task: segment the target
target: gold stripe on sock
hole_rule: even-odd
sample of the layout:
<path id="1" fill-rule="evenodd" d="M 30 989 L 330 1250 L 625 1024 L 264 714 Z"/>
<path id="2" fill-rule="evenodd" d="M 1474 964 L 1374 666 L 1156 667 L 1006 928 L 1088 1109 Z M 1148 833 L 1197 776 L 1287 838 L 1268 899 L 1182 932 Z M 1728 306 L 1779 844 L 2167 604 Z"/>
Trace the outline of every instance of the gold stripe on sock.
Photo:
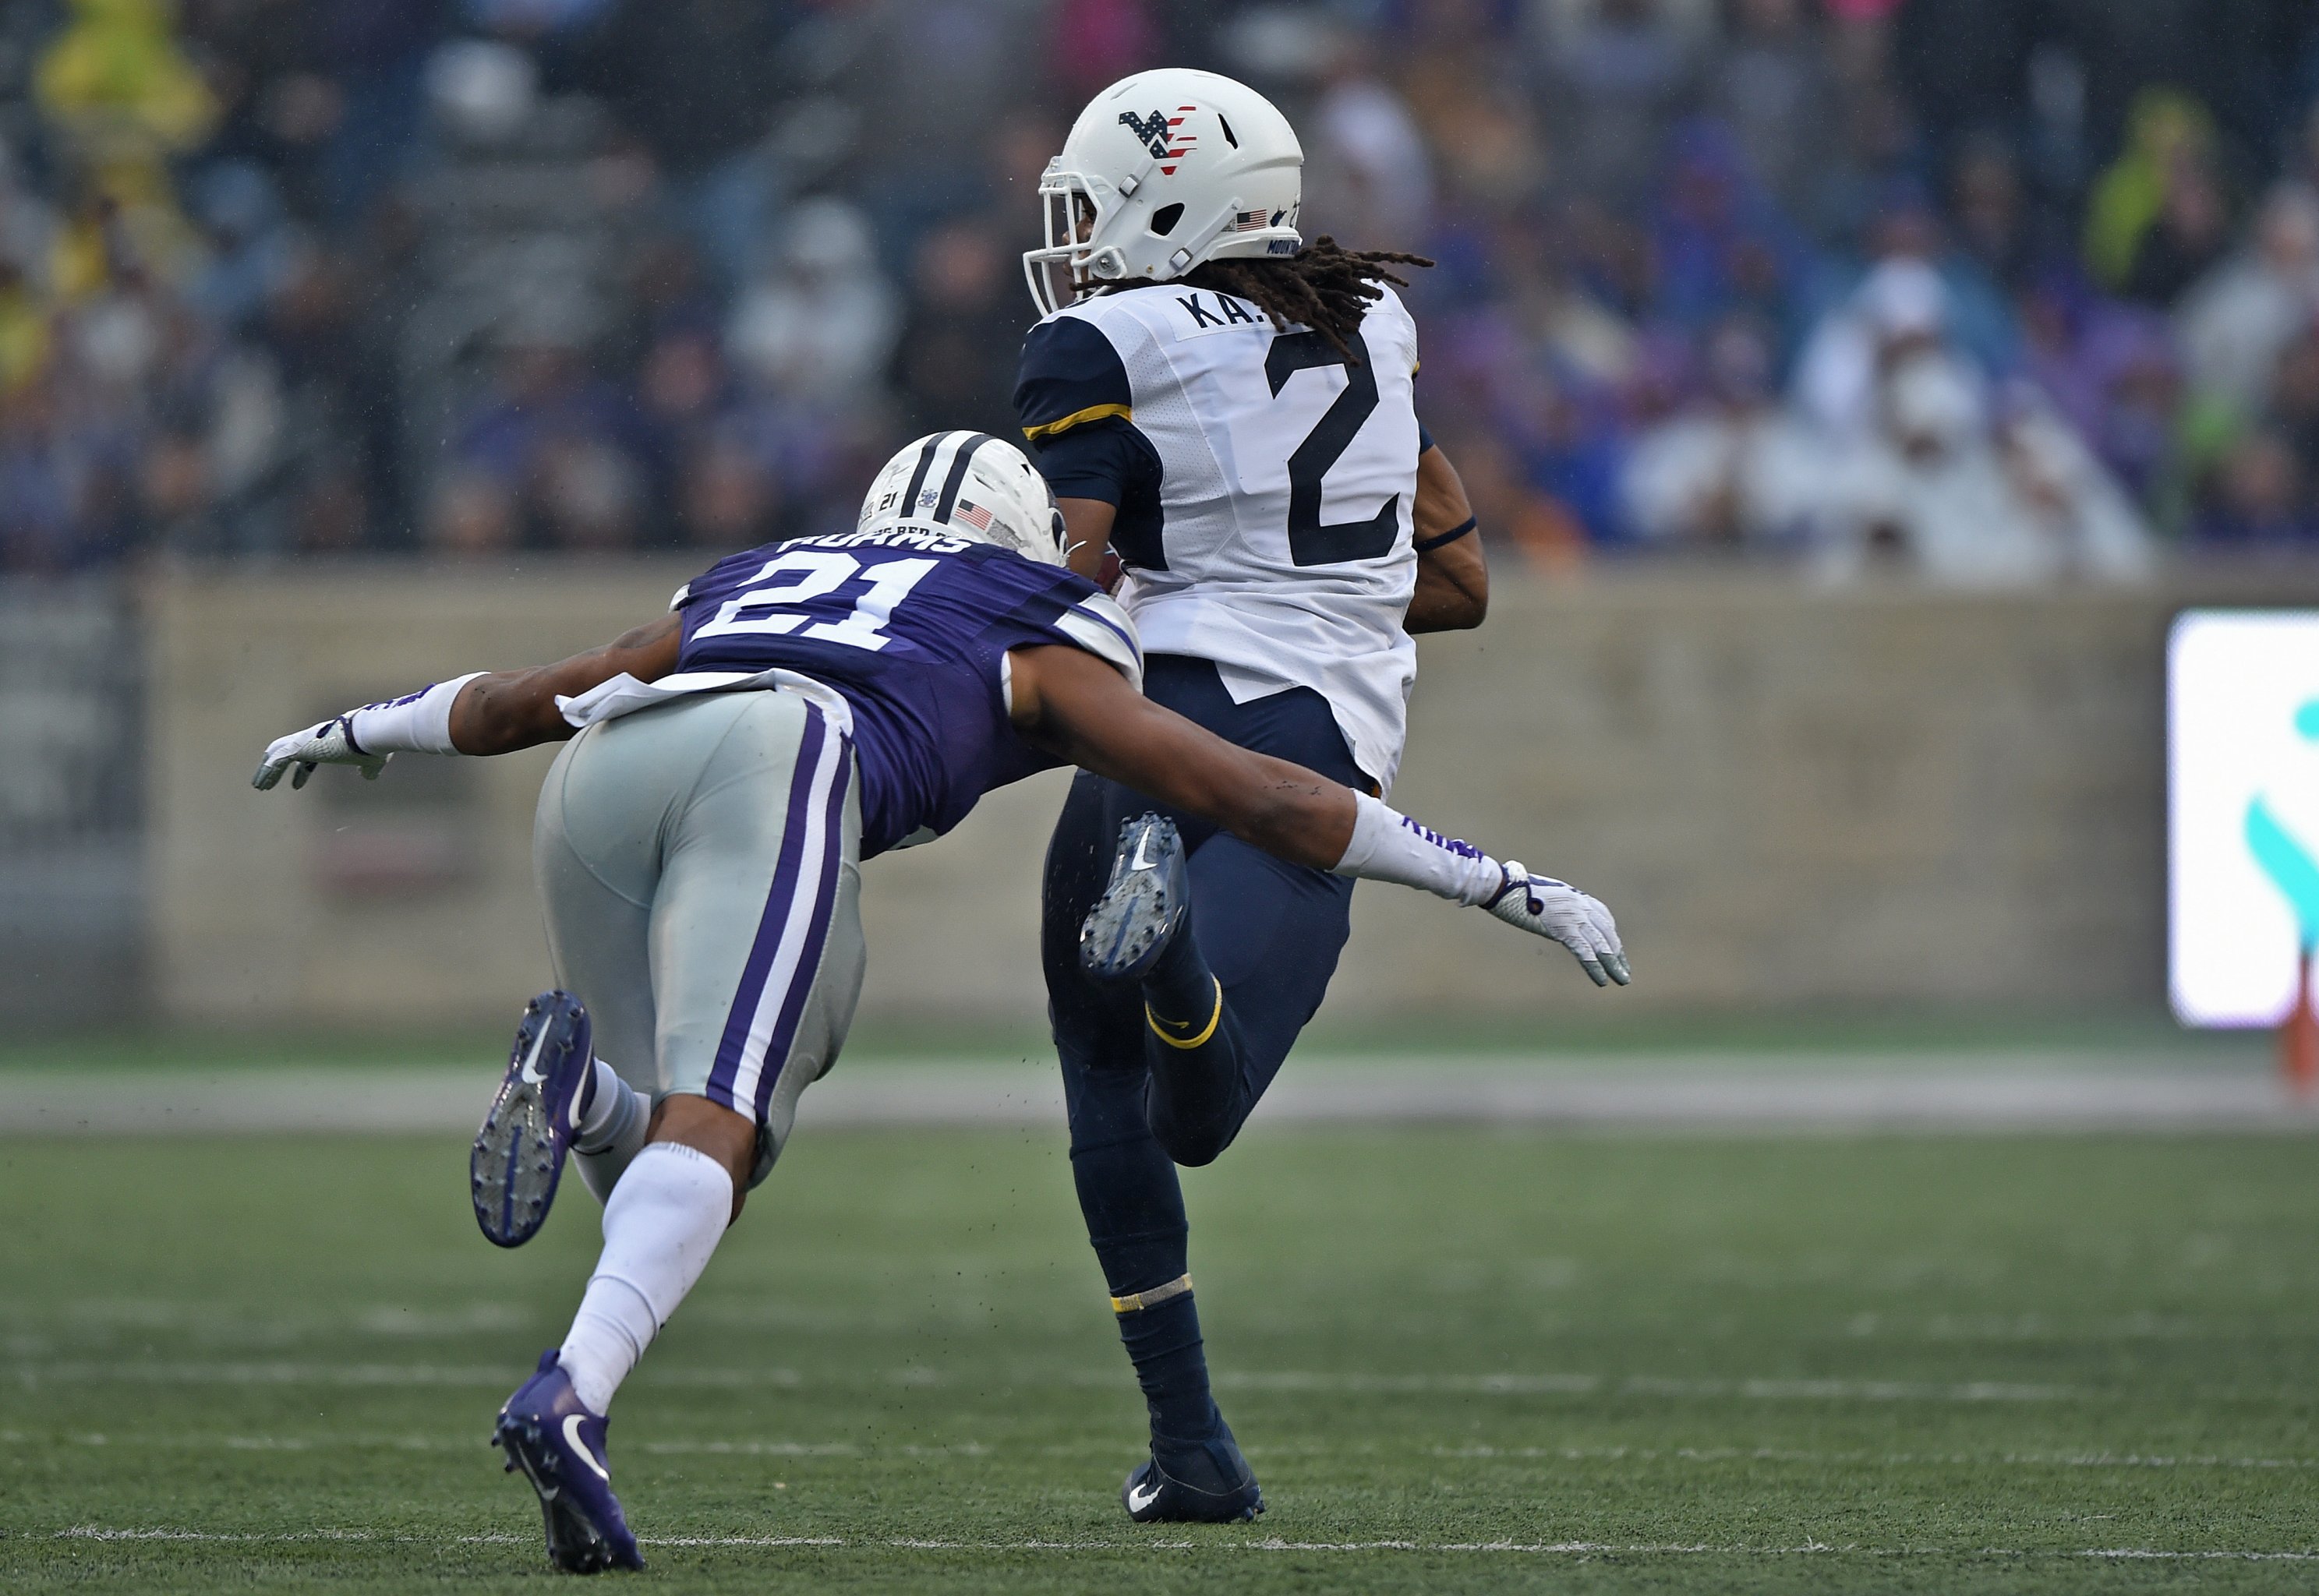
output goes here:
<path id="1" fill-rule="evenodd" d="M 1109 1298 L 1114 1314 L 1123 1315 L 1159 1305 L 1192 1291 L 1191 1278 L 1187 1273 L 1174 1280 L 1145 1292 Z"/>
<path id="2" fill-rule="evenodd" d="M 1195 1049 L 1206 1043 L 1214 1035 L 1220 1023 L 1223 1005 L 1220 979 L 1211 975 L 1215 986 L 1215 1004 L 1210 1018 L 1199 1034 L 1187 1040 L 1170 1034 L 1166 1026 L 1168 1023 L 1160 1020 L 1146 1003 L 1147 1021 L 1155 1034 L 1170 1046 L 1183 1050 Z"/>

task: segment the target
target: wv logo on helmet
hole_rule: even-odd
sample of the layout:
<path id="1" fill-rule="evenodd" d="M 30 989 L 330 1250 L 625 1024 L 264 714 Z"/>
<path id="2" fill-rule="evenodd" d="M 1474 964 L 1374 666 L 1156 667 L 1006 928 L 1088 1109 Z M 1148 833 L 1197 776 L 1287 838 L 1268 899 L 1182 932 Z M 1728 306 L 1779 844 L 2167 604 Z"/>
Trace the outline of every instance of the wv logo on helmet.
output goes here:
<path id="1" fill-rule="evenodd" d="M 1178 131 L 1186 115 L 1196 107 L 1183 104 L 1173 118 L 1156 109 L 1146 115 L 1123 111 L 1117 120 L 1160 161 L 1178 162 L 1190 152 L 1197 135 Z M 1177 168 L 1171 164 L 1161 167 L 1162 175 L 1172 176 Z"/>

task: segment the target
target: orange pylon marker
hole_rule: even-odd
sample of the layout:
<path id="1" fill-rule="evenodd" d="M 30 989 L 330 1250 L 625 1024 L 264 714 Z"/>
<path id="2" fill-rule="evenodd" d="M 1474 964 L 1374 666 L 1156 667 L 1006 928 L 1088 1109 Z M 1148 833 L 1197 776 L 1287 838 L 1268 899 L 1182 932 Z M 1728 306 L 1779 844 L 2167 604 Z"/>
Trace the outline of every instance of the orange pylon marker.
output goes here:
<path id="1" fill-rule="evenodd" d="M 2314 949 L 2305 945 L 2298 952 L 2296 989 L 2294 1005 L 2279 1027 L 2281 1075 L 2288 1087 L 2299 1095 L 2319 1093 L 2319 1014 L 2314 1010 L 2312 972 Z"/>

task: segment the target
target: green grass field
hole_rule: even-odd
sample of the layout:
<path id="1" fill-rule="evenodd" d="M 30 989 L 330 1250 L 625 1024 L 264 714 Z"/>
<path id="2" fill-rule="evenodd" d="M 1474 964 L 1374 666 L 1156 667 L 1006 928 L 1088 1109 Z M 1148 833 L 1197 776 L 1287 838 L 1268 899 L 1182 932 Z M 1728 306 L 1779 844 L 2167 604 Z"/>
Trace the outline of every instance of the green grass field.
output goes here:
<path id="1" fill-rule="evenodd" d="M 1223 1401 L 1265 1483 L 1272 1511 L 1252 1528 L 1133 1530 L 1114 1495 L 1139 1451 L 1142 1415 L 1078 1227 L 1058 1137 L 981 1132 L 803 1133 L 615 1410 L 611 1461 L 658 1587 L 683 1589 L 1844 1591 L 2309 1590 L 2318 1582 L 2319 1172 L 2301 1139 L 1639 1141 L 1406 1132 L 1268 1132 L 1259 1125 L 1216 1168 L 1192 1177 L 1201 1301 Z M 251 1139 L 0 1142 L 0 1590 L 516 1589 L 546 1579 L 533 1500 L 484 1445 L 491 1411 L 563 1326 L 593 1250 L 595 1206 L 576 1186 L 538 1243 L 501 1255 L 474 1233 L 456 1141 Z"/>

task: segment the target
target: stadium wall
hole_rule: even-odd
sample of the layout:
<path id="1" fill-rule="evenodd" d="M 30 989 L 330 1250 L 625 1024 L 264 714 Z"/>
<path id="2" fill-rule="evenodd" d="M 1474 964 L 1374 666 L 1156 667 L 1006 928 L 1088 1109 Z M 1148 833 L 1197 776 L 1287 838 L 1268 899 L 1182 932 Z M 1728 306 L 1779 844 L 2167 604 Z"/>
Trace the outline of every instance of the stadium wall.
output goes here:
<path id="1" fill-rule="evenodd" d="M 2284 601 L 2280 581 L 2148 592 L 1957 597 L 1900 588 L 1822 593 L 1767 577 L 1660 572 L 1549 584 L 1501 578 L 1490 623 L 1479 633 L 1424 640 L 1401 806 L 1595 889 L 1619 910 L 1640 984 L 1617 999 L 1597 998 L 1555 951 L 1416 895 L 1367 887 L 1331 1007 L 1341 1018 L 1433 1011 L 1500 1020 L 1615 1001 L 1625 1010 L 1839 1005 L 2155 1006 L 2162 994 L 2162 635 L 2185 601 Z M 466 669 L 535 663 L 587 647 L 655 614 L 689 566 L 366 568 L 273 576 L 163 573 L 148 584 L 150 970 L 157 1006 L 168 1019 L 255 1026 L 319 1016 L 411 1023 L 494 1019 L 548 978 L 528 862 L 531 805 L 553 750 L 486 762 L 402 757 L 378 784 L 328 770 L 303 793 L 255 794 L 248 777 L 268 737 L 338 708 Z M 1042 1009 L 1035 958 L 1037 863 L 1064 779 L 1054 772 L 994 797 L 953 836 L 864 870 L 871 964 L 864 1014 L 908 1021 L 1033 1019 Z"/>
<path id="2" fill-rule="evenodd" d="M 0 1019 L 47 1027 L 117 1023 L 139 1014 L 146 984 L 140 690 L 144 677 L 137 607 L 124 585 L 104 576 L 56 582 L 0 583 Z"/>

